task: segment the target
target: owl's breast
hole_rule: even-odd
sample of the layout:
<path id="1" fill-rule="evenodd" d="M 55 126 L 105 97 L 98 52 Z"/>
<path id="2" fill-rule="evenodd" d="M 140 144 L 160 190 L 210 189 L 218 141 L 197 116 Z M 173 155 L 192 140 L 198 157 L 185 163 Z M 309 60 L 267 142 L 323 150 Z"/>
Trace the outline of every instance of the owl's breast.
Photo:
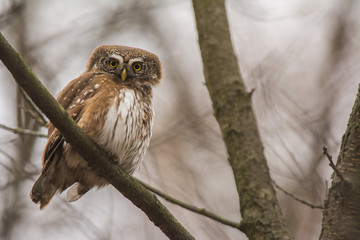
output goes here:
<path id="1" fill-rule="evenodd" d="M 120 90 L 119 94 L 115 98 L 108 111 L 104 125 L 97 139 L 98 144 L 102 146 L 107 151 L 119 159 L 119 163 L 125 171 L 132 173 L 141 162 L 144 156 L 150 140 L 151 135 L 153 111 L 150 103 L 142 101 L 135 91 L 129 88 L 125 88 Z"/>

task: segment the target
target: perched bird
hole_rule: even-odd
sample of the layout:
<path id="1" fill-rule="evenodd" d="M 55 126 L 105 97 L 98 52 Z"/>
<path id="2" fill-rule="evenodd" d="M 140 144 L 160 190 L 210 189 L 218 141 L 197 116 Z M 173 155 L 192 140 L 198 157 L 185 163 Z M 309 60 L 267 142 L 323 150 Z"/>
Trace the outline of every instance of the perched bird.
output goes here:
<path id="1" fill-rule="evenodd" d="M 158 84 L 162 77 L 162 68 L 158 57 L 150 52 L 141 49 L 115 45 L 104 45 L 96 48 L 92 53 L 87 64 L 86 71 L 72 81 L 59 93 L 57 100 L 80 127 L 128 173 L 132 174 L 142 161 L 149 144 L 152 131 L 153 116 L 152 99 L 152 87 Z M 75 201 L 81 197 L 94 186 L 101 187 L 109 183 L 90 167 L 77 151 L 72 148 L 53 124 L 48 123 L 48 140 L 42 158 L 42 173 L 33 186 L 30 196 L 35 203 L 40 203 L 40 209 L 45 208 L 55 193 L 63 191 L 71 186 L 67 193 L 67 201 Z"/>

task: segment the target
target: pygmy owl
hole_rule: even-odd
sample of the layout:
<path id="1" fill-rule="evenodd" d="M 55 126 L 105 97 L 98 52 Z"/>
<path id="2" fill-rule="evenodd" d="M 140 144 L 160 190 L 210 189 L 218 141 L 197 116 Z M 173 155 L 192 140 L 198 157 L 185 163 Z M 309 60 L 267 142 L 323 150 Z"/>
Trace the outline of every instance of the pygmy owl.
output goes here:
<path id="1" fill-rule="evenodd" d="M 152 103 L 152 87 L 158 84 L 162 77 L 161 63 L 156 55 L 142 49 L 113 45 L 105 45 L 95 48 L 88 61 L 86 71 L 67 85 L 58 95 L 57 100 L 80 127 L 127 172 L 131 174 L 140 164 L 148 147 L 152 131 L 153 114 Z M 61 192 L 72 186 L 67 193 L 67 201 L 74 201 L 78 199 L 94 186 L 101 187 L 109 183 L 90 167 L 77 151 L 68 144 L 61 134 L 50 122 L 48 128 L 48 140 L 42 158 L 42 172 L 32 188 L 31 197 L 35 203 L 40 203 L 41 210 L 47 205 L 56 192 Z"/>

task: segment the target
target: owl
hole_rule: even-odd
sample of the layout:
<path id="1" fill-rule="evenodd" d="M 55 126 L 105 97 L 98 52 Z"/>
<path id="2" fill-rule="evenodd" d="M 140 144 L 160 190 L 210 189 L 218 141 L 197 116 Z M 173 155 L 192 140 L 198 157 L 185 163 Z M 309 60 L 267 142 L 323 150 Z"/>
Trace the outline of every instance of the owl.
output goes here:
<path id="1" fill-rule="evenodd" d="M 84 131 L 108 154 L 111 159 L 121 166 L 124 171 L 132 174 L 142 161 L 149 144 L 152 133 L 153 116 L 152 99 L 152 88 L 159 83 L 162 77 L 162 68 L 158 57 L 150 52 L 141 49 L 116 45 L 104 45 L 96 48 L 92 53 L 87 64 L 86 71 L 72 81 L 59 93 L 57 100 L 78 125 Z M 30 196 L 34 203 L 40 203 L 40 209 L 45 208 L 55 193 L 62 192 L 70 187 L 67 193 L 67 201 L 76 201 L 92 188 L 105 186 L 109 183 L 93 169 L 70 144 L 68 144 L 60 132 L 52 124 L 48 123 L 48 140 L 42 158 L 42 173 L 33 186 Z"/>

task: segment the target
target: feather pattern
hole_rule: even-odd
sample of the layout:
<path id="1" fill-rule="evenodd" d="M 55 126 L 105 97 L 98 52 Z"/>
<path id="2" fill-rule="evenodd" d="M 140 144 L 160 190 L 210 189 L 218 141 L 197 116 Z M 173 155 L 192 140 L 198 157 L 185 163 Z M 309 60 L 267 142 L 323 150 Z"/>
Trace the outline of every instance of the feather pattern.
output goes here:
<path id="1" fill-rule="evenodd" d="M 162 75 L 160 62 L 156 56 L 144 50 L 120 46 L 111 45 L 109 46 L 101 46 L 94 50 L 88 62 L 86 71 L 67 85 L 58 95 L 57 100 L 83 131 L 87 134 L 102 148 L 128 173 L 133 173 L 140 164 L 143 159 L 151 137 L 153 120 L 152 97 L 152 87 L 160 81 Z M 96 169 L 91 168 L 88 164 L 72 146 L 66 142 L 62 135 L 50 122 L 48 128 L 48 139 L 42 159 L 42 173 L 35 183 L 31 192 L 31 198 L 36 203 L 40 203 L 41 210 L 47 205 L 56 192 L 61 192 L 70 187 L 67 196 L 68 201 L 74 201 L 78 199 L 94 186 L 101 187 L 109 183 L 97 173 Z M 137 68 L 132 67 L 137 64 Z"/>

